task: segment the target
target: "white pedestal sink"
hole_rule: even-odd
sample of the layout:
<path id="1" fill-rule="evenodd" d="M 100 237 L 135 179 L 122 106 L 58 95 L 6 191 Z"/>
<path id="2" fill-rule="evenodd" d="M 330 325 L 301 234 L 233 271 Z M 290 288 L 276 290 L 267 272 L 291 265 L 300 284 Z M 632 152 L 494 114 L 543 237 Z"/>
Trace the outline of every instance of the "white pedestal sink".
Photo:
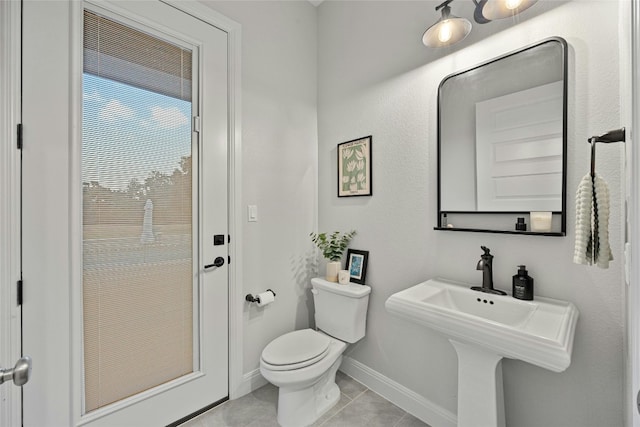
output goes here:
<path id="1" fill-rule="evenodd" d="M 390 313 L 438 331 L 448 337 L 458 354 L 458 427 L 505 427 L 505 421 L 501 361 L 503 357 L 522 360 L 556 372 L 563 372 L 570 365 L 575 328 L 579 312 L 572 303 L 538 296 L 532 301 L 521 301 L 508 296 L 487 294 L 471 290 L 470 285 L 442 279 L 432 279 L 392 295 L 386 302 L 386 308 Z"/>

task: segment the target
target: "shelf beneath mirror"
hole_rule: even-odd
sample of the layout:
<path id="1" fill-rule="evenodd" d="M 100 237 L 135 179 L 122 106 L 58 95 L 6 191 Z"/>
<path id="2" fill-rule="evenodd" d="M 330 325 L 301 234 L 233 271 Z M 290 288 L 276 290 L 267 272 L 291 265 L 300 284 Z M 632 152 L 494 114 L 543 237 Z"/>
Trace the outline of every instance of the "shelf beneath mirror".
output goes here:
<path id="1" fill-rule="evenodd" d="M 480 229 L 470 228 L 438 227 L 434 227 L 434 230 L 445 231 L 478 232 L 483 233 L 506 234 L 530 235 L 535 236 L 549 236 L 562 237 L 567 234 L 564 232 L 540 232 L 526 231 L 504 230 L 496 230 Z"/>
<path id="2" fill-rule="evenodd" d="M 541 214 L 543 213 L 525 212 L 469 212 L 448 211 L 441 212 L 441 216 L 434 229 L 438 230 L 451 231 L 483 232 L 490 233 L 534 235 L 541 236 L 566 236 L 566 231 L 562 222 L 563 218 L 562 212 L 557 211 L 546 213 L 550 215 L 550 223 L 544 224 L 534 220 L 533 214 Z"/>

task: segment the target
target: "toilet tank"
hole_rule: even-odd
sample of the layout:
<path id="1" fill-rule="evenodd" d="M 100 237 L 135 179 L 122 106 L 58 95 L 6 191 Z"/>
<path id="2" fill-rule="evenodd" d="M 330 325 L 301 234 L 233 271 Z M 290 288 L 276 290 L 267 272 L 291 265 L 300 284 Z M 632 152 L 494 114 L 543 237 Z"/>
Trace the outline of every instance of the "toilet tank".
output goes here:
<path id="1" fill-rule="evenodd" d="M 311 282 L 313 287 L 312 291 L 314 298 L 316 327 L 322 331 L 340 340 L 350 343 L 354 343 L 364 337 L 366 329 L 366 318 L 369 296 L 371 290 L 369 286 L 350 283 L 346 285 L 330 282 L 320 278 L 313 278 Z"/>

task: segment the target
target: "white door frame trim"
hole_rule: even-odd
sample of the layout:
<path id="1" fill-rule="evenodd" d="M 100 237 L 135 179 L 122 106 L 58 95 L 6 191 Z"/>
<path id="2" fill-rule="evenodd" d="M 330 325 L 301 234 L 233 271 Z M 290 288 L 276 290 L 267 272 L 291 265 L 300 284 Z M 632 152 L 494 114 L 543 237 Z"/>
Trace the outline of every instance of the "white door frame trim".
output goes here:
<path id="1" fill-rule="evenodd" d="M 628 225 L 629 229 L 628 242 L 630 246 L 629 267 L 629 285 L 627 289 L 627 336 L 628 356 L 626 381 L 631 382 L 624 387 L 632 395 L 625 397 L 628 399 L 625 406 L 627 412 L 626 421 L 627 426 L 640 427 L 640 417 L 636 402 L 636 395 L 640 389 L 640 257 L 640 149 L 635 145 L 640 141 L 633 136 L 640 127 L 640 0 L 633 0 L 631 4 L 631 34 L 632 66 L 631 76 L 632 108 L 631 129 L 627 129 L 627 153 L 630 154 L 627 166 L 630 184 L 628 206 Z"/>
<path id="2" fill-rule="evenodd" d="M 12 367 L 21 354 L 20 324 L 21 310 L 17 303 L 17 288 L 16 283 L 20 277 L 20 152 L 16 147 L 17 125 L 21 120 L 20 90 L 21 36 L 21 5 L 19 1 L 0 1 L 0 95 L 0 141 L 0 220 L 0 286 L 0 365 L 4 368 Z M 0 385 L 0 426 L 8 426 L 21 425 L 21 391 L 11 383 Z"/>
<path id="3" fill-rule="evenodd" d="M 628 257 L 629 285 L 627 289 L 627 337 L 628 355 L 626 380 L 630 383 L 625 386 L 625 390 L 631 394 L 624 406 L 627 412 L 626 421 L 627 426 L 640 427 L 640 419 L 635 402 L 635 395 L 638 391 L 640 386 L 639 362 L 636 358 L 640 355 L 640 329 L 639 325 L 640 305 L 640 290 L 638 286 L 640 282 L 640 196 L 640 150 L 632 144 L 633 131 L 640 128 L 640 68 L 640 4 L 639 0 L 633 0 L 631 4 L 631 47 L 632 55 L 631 62 L 632 66 L 631 77 L 632 106 L 631 131 L 627 130 L 627 149 L 628 159 L 627 168 L 629 177 L 628 224 L 629 229 L 628 242 L 630 246 L 630 253 Z"/>

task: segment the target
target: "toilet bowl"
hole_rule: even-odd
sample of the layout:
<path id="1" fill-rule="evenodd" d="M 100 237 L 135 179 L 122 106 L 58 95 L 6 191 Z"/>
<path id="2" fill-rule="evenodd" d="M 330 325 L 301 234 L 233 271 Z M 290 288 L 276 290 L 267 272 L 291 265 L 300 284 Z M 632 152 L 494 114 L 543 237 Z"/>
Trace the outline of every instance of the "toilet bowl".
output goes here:
<path id="1" fill-rule="evenodd" d="M 334 405 L 340 399 L 340 392 L 335 382 L 335 376 L 342 360 L 342 354 L 347 347 L 346 343 L 311 329 L 305 329 L 286 334 L 271 342 L 264 350 L 260 362 L 260 371 L 264 378 L 279 388 L 278 407 L 278 423 L 283 427 L 300 427 L 312 424 Z M 299 343 L 295 348 L 290 345 L 295 342 Z"/>
<path id="2" fill-rule="evenodd" d="M 312 424 L 337 403 L 340 397 L 340 391 L 335 382 L 335 377 L 348 343 L 355 343 L 365 335 L 366 317 L 370 287 L 356 284 L 342 285 L 317 278 L 312 279 L 316 326 L 320 330 L 304 329 L 287 333 L 275 339 L 264 348 L 260 361 L 260 372 L 265 379 L 279 388 L 277 416 L 278 423 L 283 427 L 304 427 Z"/>

